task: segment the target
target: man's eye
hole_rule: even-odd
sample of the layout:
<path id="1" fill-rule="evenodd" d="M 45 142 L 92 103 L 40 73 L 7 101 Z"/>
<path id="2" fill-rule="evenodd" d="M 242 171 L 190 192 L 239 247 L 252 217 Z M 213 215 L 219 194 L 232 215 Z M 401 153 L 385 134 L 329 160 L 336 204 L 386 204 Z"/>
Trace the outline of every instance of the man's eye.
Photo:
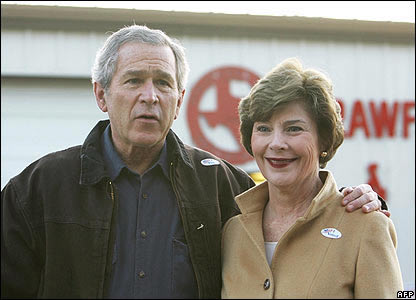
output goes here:
<path id="1" fill-rule="evenodd" d="M 161 85 L 162 86 L 170 86 L 169 82 L 165 80 L 157 80 L 157 84 Z"/>
<path id="2" fill-rule="evenodd" d="M 138 84 L 139 83 L 139 79 L 135 78 L 132 78 L 128 80 L 127 79 L 126 83 L 134 84 Z"/>

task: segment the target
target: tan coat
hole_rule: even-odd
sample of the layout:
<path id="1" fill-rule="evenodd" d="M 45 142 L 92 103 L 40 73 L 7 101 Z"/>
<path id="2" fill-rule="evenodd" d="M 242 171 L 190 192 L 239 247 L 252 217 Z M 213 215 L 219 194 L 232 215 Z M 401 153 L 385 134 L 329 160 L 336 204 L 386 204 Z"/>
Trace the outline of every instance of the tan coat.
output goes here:
<path id="1" fill-rule="evenodd" d="M 330 171 L 321 171 L 320 176 L 325 180 L 323 188 L 313 200 L 304 217 L 299 218 L 283 236 L 279 241 L 270 268 L 266 259 L 262 227 L 263 210 L 268 199 L 268 183 L 264 182 L 236 197 L 237 202 L 243 214 L 231 218 L 223 228 L 222 255 L 223 262 L 222 275 L 223 281 L 222 298 L 396 298 L 396 292 L 403 289 L 401 272 L 396 252 L 397 238 L 393 222 L 381 212 L 365 213 L 359 210 L 349 214 L 341 204 L 342 195 L 339 191 Z M 325 237 L 320 231 L 326 228 L 335 228 L 343 235 L 337 239 Z M 267 279 L 270 283 L 267 289 Z"/>

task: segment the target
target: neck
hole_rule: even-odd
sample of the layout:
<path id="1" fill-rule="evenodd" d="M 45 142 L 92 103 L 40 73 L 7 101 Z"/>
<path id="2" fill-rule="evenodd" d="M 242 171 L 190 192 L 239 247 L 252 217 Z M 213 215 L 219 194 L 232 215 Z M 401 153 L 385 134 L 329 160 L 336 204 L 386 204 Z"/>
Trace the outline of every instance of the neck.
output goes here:
<path id="1" fill-rule="evenodd" d="M 313 199 L 319 192 L 323 185 L 318 174 L 317 176 L 307 180 L 307 182 L 303 182 L 294 186 L 282 188 L 269 184 L 269 200 L 265 209 L 268 211 L 269 216 L 273 216 L 272 218 L 288 219 L 289 218 L 297 218 L 304 215 Z"/>
<path id="2" fill-rule="evenodd" d="M 122 148 L 115 145 L 116 150 L 119 154 L 122 160 L 124 161 L 128 168 L 136 172 L 141 175 L 153 165 L 158 159 L 160 155 L 162 149 L 165 143 L 161 143 L 148 147 L 143 147 L 131 146 Z"/>

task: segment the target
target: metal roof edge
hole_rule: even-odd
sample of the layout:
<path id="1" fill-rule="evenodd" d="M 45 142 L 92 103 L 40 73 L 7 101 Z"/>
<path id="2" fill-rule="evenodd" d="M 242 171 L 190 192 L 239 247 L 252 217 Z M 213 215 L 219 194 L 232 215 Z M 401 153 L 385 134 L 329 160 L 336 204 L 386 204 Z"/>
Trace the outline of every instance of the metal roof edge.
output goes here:
<path id="1" fill-rule="evenodd" d="M 171 11 L 145 10 L 114 8 L 55 6 L 31 5 L 1 4 L 2 28 L 6 28 L 10 20 L 14 20 L 13 24 L 27 20 L 60 21 L 69 24 L 74 21 L 87 23 L 91 24 L 95 22 L 102 24 L 103 22 L 116 23 L 159 24 L 170 25 L 211 27 L 233 28 L 255 30 L 282 30 L 307 33 L 314 32 L 321 34 L 335 34 L 339 33 L 352 34 L 365 34 L 400 37 L 414 40 L 415 24 L 404 22 L 369 21 L 289 16 L 267 16 L 240 14 L 206 13 Z"/>

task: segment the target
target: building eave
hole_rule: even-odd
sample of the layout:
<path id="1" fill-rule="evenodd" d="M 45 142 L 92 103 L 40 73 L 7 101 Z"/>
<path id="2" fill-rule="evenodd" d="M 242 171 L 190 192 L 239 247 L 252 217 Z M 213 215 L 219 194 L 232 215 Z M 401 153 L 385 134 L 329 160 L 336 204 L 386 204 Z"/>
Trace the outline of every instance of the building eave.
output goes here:
<path id="1" fill-rule="evenodd" d="M 185 33 L 196 27 L 204 28 L 205 33 L 215 29 L 216 34 L 222 34 L 217 30 L 221 28 L 224 32 L 233 32 L 237 31 L 244 32 L 262 31 L 266 32 L 284 32 L 294 34 L 344 35 L 377 38 L 385 38 L 389 40 L 406 41 L 414 41 L 415 29 L 415 23 L 397 22 L 372 21 L 284 16 L 268 16 L 237 14 L 207 13 L 129 9 L 113 8 L 83 7 L 58 6 L 30 5 L 1 4 L 2 29 L 15 28 L 20 26 L 45 27 L 52 23 L 59 29 L 74 29 L 78 30 L 82 27 L 92 30 L 111 30 L 118 26 L 129 24 L 145 24 L 149 26 L 162 26 L 166 28 L 174 28 Z"/>

